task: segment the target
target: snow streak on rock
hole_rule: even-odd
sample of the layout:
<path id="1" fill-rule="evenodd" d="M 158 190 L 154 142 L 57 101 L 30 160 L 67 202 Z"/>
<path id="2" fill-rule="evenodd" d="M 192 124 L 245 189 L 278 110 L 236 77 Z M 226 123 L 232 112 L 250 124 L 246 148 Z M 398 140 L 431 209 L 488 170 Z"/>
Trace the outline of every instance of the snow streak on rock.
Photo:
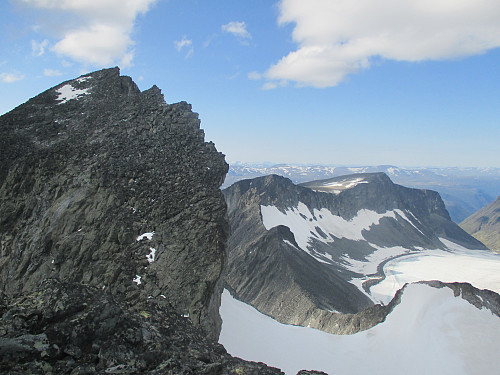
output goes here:
<path id="1" fill-rule="evenodd" d="M 268 230 L 279 225 L 287 226 L 291 230 L 294 235 L 298 245 L 302 250 L 307 251 L 310 242 L 313 238 L 326 243 L 334 242 L 335 239 L 344 238 L 356 241 L 364 240 L 363 231 L 369 231 L 371 227 L 379 224 L 382 218 L 391 218 L 396 220 L 398 216 L 409 222 L 413 227 L 414 225 L 407 217 L 403 211 L 398 209 L 387 211 L 381 214 L 371 210 L 365 209 L 360 210 L 355 217 L 349 220 L 333 214 L 326 207 L 319 210 L 314 208 L 312 213 L 304 203 L 300 202 L 297 207 L 287 208 L 284 213 L 274 206 L 260 206 L 263 225 Z"/>

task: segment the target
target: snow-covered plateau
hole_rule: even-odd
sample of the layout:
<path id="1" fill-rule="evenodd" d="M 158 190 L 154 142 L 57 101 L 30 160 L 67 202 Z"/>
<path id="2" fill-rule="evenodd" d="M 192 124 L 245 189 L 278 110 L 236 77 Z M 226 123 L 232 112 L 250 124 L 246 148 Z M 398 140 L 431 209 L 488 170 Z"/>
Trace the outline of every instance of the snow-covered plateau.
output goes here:
<path id="1" fill-rule="evenodd" d="M 424 280 L 438 280 L 444 282 L 467 282 L 480 289 L 488 289 L 500 293 L 500 255 L 489 251 L 465 249 L 454 243 L 441 239 L 451 251 L 437 250 L 424 250 L 420 253 L 401 256 L 386 263 L 383 269 L 385 278 L 379 283 L 370 288 L 371 295 L 375 301 L 387 304 L 391 300 L 395 293 L 399 289 L 406 283 L 416 282 Z"/>
<path id="2" fill-rule="evenodd" d="M 364 373 L 379 374 L 448 374 L 452 375 L 471 374 L 500 374 L 500 363 L 498 359 L 497 346 L 500 341 L 500 319 L 486 309 L 480 310 L 459 297 L 455 297 L 452 290 L 448 288 L 437 289 L 423 284 L 411 284 L 406 287 L 400 303 L 384 322 L 368 330 L 349 336 L 333 335 L 309 328 L 281 324 L 250 306 L 233 298 L 228 291 L 224 291 L 220 311 L 223 321 L 220 341 L 230 354 L 252 361 L 264 362 L 282 369 L 287 374 L 295 374 L 303 368 L 324 371 L 330 374 L 360 374 Z"/>

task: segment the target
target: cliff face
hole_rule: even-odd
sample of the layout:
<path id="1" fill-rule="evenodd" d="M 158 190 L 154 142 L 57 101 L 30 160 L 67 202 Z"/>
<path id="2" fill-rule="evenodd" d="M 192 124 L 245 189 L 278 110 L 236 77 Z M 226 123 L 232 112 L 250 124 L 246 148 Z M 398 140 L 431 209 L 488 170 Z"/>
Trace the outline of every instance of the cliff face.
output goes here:
<path id="1" fill-rule="evenodd" d="M 395 184 L 383 173 L 351 175 L 296 185 L 286 178 L 273 175 L 240 181 L 224 190 L 232 232 L 229 241 L 228 275 L 226 280 L 229 290 L 241 301 L 251 304 L 262 312 L 284 323 L 314 327 L 332 333 L 352 333 L 369 328 L 384 320 L 390 308 L 376 304 L 369 289 L 384 278 L 382 269 L 385 262 L 400 256 L 428 249 L 447 249 L 443 239 L 474 249 L 484 249 L 484 245 L 470 236 L 452 222 L 438 193 L 432 191 L 406 188 Z"/>
<path id="2" fill-rule="evenodd" d="M 0 284 L 1 292 L 10 298 L 34 291 L 45 278 L 55 278 L 69 282 L 81 283 L 111 293 L 114 297 L 133 305 L 139 301 L 162 296 L 181 313 L 188 315 L 194 324 L 203 328 L 211 337 L 217 338 L 220 328 L 218 309 L 221 290 L 221 276 L 226 260 L 225 242 L 229 234 L 225 203 L 219 189 L 228 168 L 223 155 L 216 150 L 213 144 L 204 142 L 204 134 L 197 116 L 186 102 L 168 105 L 157 87 L 141 92 L 129 77 L 120 76 L 118 68 L 95 72 L 61 84 L 44 92 L 0 118 Z"/>

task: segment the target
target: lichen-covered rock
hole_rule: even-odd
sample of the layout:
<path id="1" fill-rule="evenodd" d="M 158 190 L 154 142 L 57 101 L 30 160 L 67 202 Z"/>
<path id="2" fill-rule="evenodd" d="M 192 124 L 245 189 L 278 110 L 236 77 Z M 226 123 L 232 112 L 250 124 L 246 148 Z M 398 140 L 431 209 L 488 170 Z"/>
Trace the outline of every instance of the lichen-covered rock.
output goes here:
<path id="1" fill-rule="evenodd" d="M 165 298 L 158 296 L 140 302 L 131 308 L 128 304 L 116 300 L 110 292 L 76 283 L 66 283 L 53 279 L 47 279 L 35 290 L 4 302 L 0 307 L 0 373 L 5 374 L 152 374 L 253 374 L 275 375 L 284 374 L 279 370 L 260 363 L 248 362 L 229 356 L 222 345 L 214 343 L 192 325 L 190 320 L 178 314 Z"/>
<path id="2" fill-rule="evenodd" d="M 0 291 L 10 298 L 33 292 L 45 278 L 58 278 L 67 282 L 82 283 L 111 293 L 116 299 L 134 305 L 151 297 L 158 299 L 162 294 L 179 313 L 188 315 L 195 326 L 201 326 L 213 339 L 218 336 L 221 322 L 218 312 L 222 283 L 221 277 L 226 261 L 226 243 L 229 228 L 226 216 L 226 206 L 219 188 L 228 169 L 224 156 L 215 149 L 214 144 L 205 142 L 198 117 L 185 102 L 168 105 L 157 87 L 141 92 L 129 77 L 120 76 L 118 67 L 88 74 L 45 91 L 0 118 Z"/>

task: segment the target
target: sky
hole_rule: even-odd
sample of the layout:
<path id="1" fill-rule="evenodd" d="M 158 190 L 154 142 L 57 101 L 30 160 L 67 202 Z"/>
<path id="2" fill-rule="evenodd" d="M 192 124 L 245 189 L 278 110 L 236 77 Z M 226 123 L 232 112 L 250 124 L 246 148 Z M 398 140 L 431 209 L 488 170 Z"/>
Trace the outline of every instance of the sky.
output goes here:
<path id="1" fill-rule="evenodd" d="M 162 91 L 168 104 L 186 100 L 199 115 L 208 141 L 213 141 L 229 162 L 262 162 L 337 165 L 455 166 L 500 167 L 500 1 L 494 0 L 251 0 L 2 0 L 0 6 L 0 114 L 5 113 L 41 92 L 62 82 L 99 69 L 117 66 L 144 90 L 156 84 Z"/>

